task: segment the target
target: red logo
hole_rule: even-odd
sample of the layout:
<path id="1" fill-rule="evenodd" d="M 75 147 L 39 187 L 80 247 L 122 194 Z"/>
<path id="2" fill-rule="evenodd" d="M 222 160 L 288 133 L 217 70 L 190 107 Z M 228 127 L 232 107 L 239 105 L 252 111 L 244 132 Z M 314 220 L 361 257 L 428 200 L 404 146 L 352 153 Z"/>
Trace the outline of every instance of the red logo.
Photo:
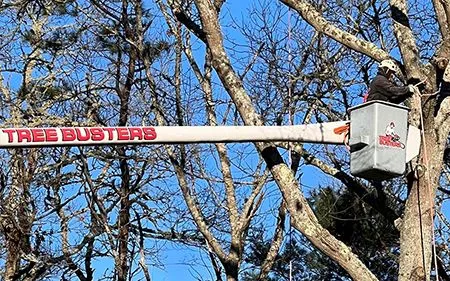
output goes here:
<path id="1" fill-rule="evenodd" d="M 157 136 L 156 131 L 154 127 L 81 127 L 69 128 L 24 128 L 4 129 L 0 130 L 7 135 L 9 143 L 27 143 L 56 142 L 60 143 L 77 141 L 82 142 L 88 142 L 111 141 L 115 140 L 123 142 L 127 142 L 137 140 L 144 140 L 148 141 L 155 140 Z"/>
<path id="2" fill-rule="evenodd" d="M 395 147 L 403 149 L 405 148 L 405 145 L 400 141 L 400 137 L 399 135 L 395 133 L 395 124 L 394 122 L 390 122 L 390 123 L 387 127 L 386 126 L 385 135 L 380 135 L 379 138 L 379 144 L 383 146 Z"/>

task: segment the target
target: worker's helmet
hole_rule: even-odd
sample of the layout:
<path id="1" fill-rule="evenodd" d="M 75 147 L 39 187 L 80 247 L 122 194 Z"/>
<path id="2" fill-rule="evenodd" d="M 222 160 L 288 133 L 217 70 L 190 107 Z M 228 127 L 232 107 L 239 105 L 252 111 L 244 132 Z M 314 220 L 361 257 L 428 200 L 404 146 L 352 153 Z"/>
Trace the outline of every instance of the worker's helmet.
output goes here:
<path id="1" fill-rule="evenodd" d="M 399 67 L 396 62 L 390 59 L 386 59 L 388 60 L 384 60 L 379 64 L 379 68 L 387 68 L 387 69 L 392 71 L 393 72 L 397 75 L 401 74 L 400 68 Z"/>

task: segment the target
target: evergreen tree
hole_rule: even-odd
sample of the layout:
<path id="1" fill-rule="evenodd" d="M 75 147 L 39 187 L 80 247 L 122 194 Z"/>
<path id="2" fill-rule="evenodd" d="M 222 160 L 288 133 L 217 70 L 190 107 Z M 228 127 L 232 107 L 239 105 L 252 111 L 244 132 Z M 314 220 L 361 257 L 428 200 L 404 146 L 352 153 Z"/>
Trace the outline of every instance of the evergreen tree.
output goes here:
<path id="1" fill-rule="evenodd" d="M 398 231 L 382 216 L 365 203 L 353 193 L 345 189 L 338 191 L 330 187 L 326 187 L 313 192 L 309 201 L 321 224 L 336 237 L 347 244 L 380 280 L 388 281 L 397 280 L 399 241 Z M 316 249 L 303 236 L 295 234 L 288 235 L 284 247 L 277 257 L 276 261 L 270 275 L 269 280 L 289 280 L 290 262 L 292 262 L 292 280 L 350 280 L 349 276 L 336 263 Z M 255 229 L 250 237 L 250 246 L 247 250 L 248 255 L 246 259 L 248 263 L 259 267 L 262 259 L 267 253 L 269 245 L 265 240 L 260 229 Z M 244 274 L 243 281 L 257 280 L 258 272 L 250 270 Z M 393 209 L 398 208 L 395 204 L 391 203 Z"/>

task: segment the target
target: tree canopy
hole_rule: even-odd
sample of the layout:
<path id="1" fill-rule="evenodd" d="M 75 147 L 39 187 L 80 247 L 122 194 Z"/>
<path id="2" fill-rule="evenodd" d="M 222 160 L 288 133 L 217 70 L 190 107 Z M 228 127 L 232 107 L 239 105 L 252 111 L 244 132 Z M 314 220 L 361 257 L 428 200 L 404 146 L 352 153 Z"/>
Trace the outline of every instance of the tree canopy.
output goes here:
<path id="1" fill-rule="evenodd" d="M 0 0 L 0 116 L 2 127 L 145 126 L 289 125 L 348 120 L 348 109 L 361 102 L 380 61 L 389 58 L 397 61 L 402 71 L 397 84 L 420 84 L 419 90 L 405 104 L 410 108 L 409 123 L 425 132 L 420 153 L 410 164 L 409 175 L 388 181 L 370 181 L 352 176 L 349 171 L 349 153 L 344 146 L 273 142 L 83 147 L 35 148 L 1 150 L 0 165 L 0 259 L 0 276 L 5 280 L 148 280 L 162 278 L 156 272 L 170 264 L 165 257 L 171 244 L 180 249 L 177 255 L 182 258 L 188 249 L 198 249 L 201 260 L 188 261 L 192 280 L 289 280 L 290 276 L 295 280 L 394 280 L 407 281 L 450 280 L 447 241 L 449 237 L 448 206 L 448 168 L 443 161 L 448 155 L 450 103 L 443 95 L 443 73 L 450 55 L 450 5 L 447 1 L 431 0 L 350 1 L 262 0 L 252 2 L 213 0 L 90 0 L 86 1 L 64 0 Z"/>

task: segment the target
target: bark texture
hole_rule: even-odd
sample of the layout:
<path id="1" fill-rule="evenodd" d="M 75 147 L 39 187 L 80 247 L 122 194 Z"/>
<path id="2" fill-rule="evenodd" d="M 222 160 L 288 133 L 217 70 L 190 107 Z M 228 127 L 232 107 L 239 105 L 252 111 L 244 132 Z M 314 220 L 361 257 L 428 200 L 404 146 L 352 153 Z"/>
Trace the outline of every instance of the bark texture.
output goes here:
<path id="1" fill-rule="evenodd" d="M 257 148 L 265 160 L 284 197 L 288 209 L 291 214 L 293 226 L 300 231 L 317 247 L 337 262 L 356 280 L 378 280 L 348 247 L 334 237 L 325 229 L 320 225 L 305 198 L 298 188 L 298 183 L 289 167 L 283 162 L 281 156 L 274 145 L 270 143 L 256 143 Z M 246 125 L 263 125 L 263 122 L 256 112 L 244 88 L 240 79 L 232 67 L 229 59 L 223 47 L 223 42 L 221 30 L 218 20 L 218 16 L 210 1 L 204 0 L 198 0 L 195 2 L 200 15 L 203 29 L 206 35 L 207 44 L 211 51 L 213 66 L 217 73 L 222 83 L 231 97 Z"/>
<path id="2" fill-rule="evenodd" d="M 378 61 L 388 58 L 390 54 L 379 48 L 374 44 L 370 42 L 356 37 L 352 34 L 341 29 L 328 22 L 322 15 L 310 2 L 302 0 L 279 0 L 284 4 L 292 8 L 300 14 L 302 18 L 314 27 L 318 31 L 323 33 L 351 49 L 364 54 Z"/>
<path id="3" fill-rule="evenodd" d="M 408 184 L 411 190 L 403 215 L 403 223 L 401 229 L 401 250 L 399 280 L 430 280 L 432 249 L 432 231 L 434 212 L 434 205 L 438 180 L 442 170 L 443 153 L 449 132 L 448 123 L 448 101 L 444 101 L 436 117 L 432 113 L 435 105 L 433 99 L 426 96 L 438 91 L 439 83 L 436 78 L 435 66 L 430 64 L 423 65 L 420 59 L 420 54 L 415 42 L 415 37 L 410 25 L 406 0 L 390 0 L 390 8 L 397 43 L 402 57 L 404 73 L 408 82 L 414 84 L 425 81 L 421 88 L 422 92 L 417 92 L 409 102 L 411 110 L 409 118 L 410 124 L 423 128 L 425 133 L 425 146 L 422 146 L 420 155 L 414 164 L 425 168 L 425 173 L 417 180 L 411 177 Z M 336 27 L 330 25 L 314 7 L 306 1 L 298 0 L 279 0 L 296 10 L 301 16 L 317 30 L 323 32 L 330 37 L 350 48 L 378 61 L 384 59 L 385 52 L 372 44 L 365 44 L 363 40 Z M 444 39 L 434 55 L 438 58 L 443 58 L 449 56 L 448 23 L 448 1 L 433 1 L 440 29 Z M 423 127 L 421 123 L 421 113 L 423 113 Z"/>

